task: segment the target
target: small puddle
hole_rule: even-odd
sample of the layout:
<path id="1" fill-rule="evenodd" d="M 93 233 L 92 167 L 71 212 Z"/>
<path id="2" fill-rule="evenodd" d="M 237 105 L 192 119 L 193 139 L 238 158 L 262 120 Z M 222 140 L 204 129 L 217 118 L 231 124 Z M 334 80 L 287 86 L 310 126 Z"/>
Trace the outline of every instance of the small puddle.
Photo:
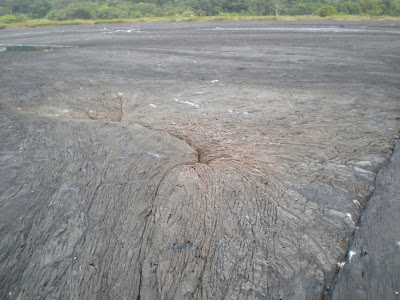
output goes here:
<path id="1" fill-rule="evenodd" d="M 14 52 L 35 51 L 50 51 L 62 49 L 67 48 L 76 48 L 75 46 L 45 45 L 25 45 L 21 44 L 9 45 L 0 44 L 0 53 L 3 52 Z"/>

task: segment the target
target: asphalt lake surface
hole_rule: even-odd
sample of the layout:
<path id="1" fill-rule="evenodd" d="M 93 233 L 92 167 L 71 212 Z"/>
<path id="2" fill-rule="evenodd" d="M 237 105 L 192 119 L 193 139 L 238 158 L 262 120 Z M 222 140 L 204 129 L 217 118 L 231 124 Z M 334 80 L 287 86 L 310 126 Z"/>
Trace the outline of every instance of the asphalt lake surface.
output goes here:
<path id="1" fill-rule="evenodd" d="M 395 22 L 258 22 L 96 25 L 0 31 L 0 299 L 397 299 L 400 291 L 400 197 L 399 188 L 400 164 L 398 143 L 400 124 L 400 24 Z"/>

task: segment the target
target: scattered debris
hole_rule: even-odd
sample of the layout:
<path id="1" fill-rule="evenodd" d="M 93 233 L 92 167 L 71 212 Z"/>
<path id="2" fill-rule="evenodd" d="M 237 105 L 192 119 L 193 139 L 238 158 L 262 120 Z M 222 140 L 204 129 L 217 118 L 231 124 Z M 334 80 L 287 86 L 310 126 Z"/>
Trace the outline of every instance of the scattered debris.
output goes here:
<path id="1" fill-rule="evenodd" d="M 346 213 L 346 215 L 352 222 L 354 225 L 354 220 L 353 222 L 352 217 L 350 213 Z"/>
<path id="2" fill-rule="evenodd" d="M 254 114 L 246 111 L 242 112 L 229 109 L 228 111 L 231 115 L 233 113 L 247 115 L 252 115 Z"/>
<path id="3" fill-rule="evenodd" d="M 372 166 L 371 162 L 369 161 L 360 161 L 356 163 L 357 166 L 366 167 Z"/>
<path id="4" fill-rule="evenodd" d="M 352 257 L 357 253 L 354 251 L 350 250 L 348 254 L 348 260 L 351 261 Z"/>
<path id="5" fill-rule="evenodd" d="M 152 152 L 148 152 L 149 155 L 156 158 L 165 158 L 165 155 L 164 154 L 153 151 Z"/>
<path id="6" fill-rule="evenodd" d="M 375 174 L 373 172 L 360 168 L 356 167 L 354 168 L 357 172 L 362 173 L 373 175 Z"/>
<path id="7" fill-rule="evenodd" d="M 196 104 L 192 102 L 186 101 L 182 101 L 178 99 L 173 99 L 177 102 L 191 106 L 192 106 L 196 109 L 198 109 L 202 106 L 200 104 Z"/>
<path id="8" fill-rule="evenodd" d="M 354 199 L 353 202 L 356 206 L 363 209 L 364 208 L 364 204 L 363 206 L 357 199 Z"/>
<path id="9" fill-rule="evenodd" d="M 344 260 L 343 262 L 339 262 L 337 263 L 339 268 L 343 268 L 346 262 Z"/>

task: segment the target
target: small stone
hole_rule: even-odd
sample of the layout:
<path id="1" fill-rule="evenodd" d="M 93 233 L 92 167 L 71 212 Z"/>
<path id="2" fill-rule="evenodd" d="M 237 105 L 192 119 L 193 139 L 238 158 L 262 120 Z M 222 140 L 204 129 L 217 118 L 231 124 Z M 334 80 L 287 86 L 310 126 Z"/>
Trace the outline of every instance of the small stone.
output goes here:
<path id="1" fill-rule="evenodd" d="M 400 292 L 396 291 L 394 293 L 396 296 L 400 294 L 398 293 Z"/>

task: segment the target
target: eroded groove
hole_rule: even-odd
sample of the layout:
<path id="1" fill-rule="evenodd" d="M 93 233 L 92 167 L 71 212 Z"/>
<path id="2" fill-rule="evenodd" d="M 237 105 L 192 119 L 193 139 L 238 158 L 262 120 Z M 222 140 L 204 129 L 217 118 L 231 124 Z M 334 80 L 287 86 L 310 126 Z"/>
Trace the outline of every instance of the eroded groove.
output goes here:
<path id="1" fill-rule="evenodd" d="M 121 94 L 115 93 L 115 95 L 116 99 L 113 99 L 111 105 L 111 110 L 107 111 L 101 113 L 86 109 L 86 108 L 81 107 L 78 109 L 84 113 L 84 117 L 78 116 L 72 116 L 73 119 L 80 119 L 101 120 L 108 120 L 114 122 L 120 122 L 122 121 L 123 113 L 123 98 Z"/>
<path id="2" fill-rule="evenodd" d="M 375 177 L 375 188 L 368 200 L 357 222 L 357 230 L 355 230 L 350 240 L 346 254 L 345 260 L 337 271 L 330 285 L 331 289 L 323 295 L 325 299 L 335 299 L 352 298 L 376 294 L 376 285 L 382 286 L 379 293 L 384 299 L 389 299 L 397 295 L 399 288 L 397 284 L 392 283 L 393 275 L 387 272 L 388 267 L 398 266 L 397 251 L 400 242 L 394 240 L 390 243 L 390 239 L 395 239 L 399 229 L 395 227 L 397 216 L 395 212 L 399 206 L 398 197 L 400 188 L 399 184 L 400 158 L 400 144 L 398 140 L 394 145 L 392 154 L 388 159 L 387 163 L 378 171 Z M 385 215 L 385 221 L 380 220 L 374 215 L 378 210 L 380 214 Z M 384 237 L 382 228 L 384 228 Z M 358 270 L 362 270 L 361 274 Z"/>
<path id="3" fill-rule="evenodd" d="M 216 158 L 208 159 L 207 156 L 209 155 L 207 150 L 206 149 L 195 144 L 192 141 L 188 136 L 178 133 L 163 129 L 159 128 L 155 128 L 147 124 L 141 123 L 136 123 L 146 128 L 159 132 L 163 132 L 168 134 L 182 141 L 188 145 L 196 152 L 197 156 L 197 161 L 196 163 L 206 164 L 206 165 Z"/>

